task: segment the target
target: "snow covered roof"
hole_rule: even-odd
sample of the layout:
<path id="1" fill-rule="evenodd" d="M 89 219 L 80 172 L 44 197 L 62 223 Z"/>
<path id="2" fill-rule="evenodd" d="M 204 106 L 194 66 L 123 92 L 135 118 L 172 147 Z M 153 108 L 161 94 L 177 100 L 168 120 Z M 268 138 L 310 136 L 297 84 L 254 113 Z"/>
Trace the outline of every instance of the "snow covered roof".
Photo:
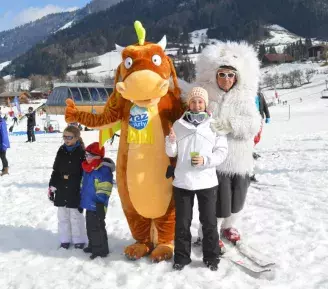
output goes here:
<path id="1" fill-rule="evenodd" d="M 94 86 L 94 83 L 89 83 L 90 86 L 76 86 L 72 83 L 70 83 L 69 86 L 62 85 L 62 86 L 55 87 L 51 94 L 48 96 L 47 105 L 50 106 L 66 106 L 65 101 L 69 98 L 73 99 L 77 103 L 80 105 L 86 105 L 104 103 L 107 101 L 108 97 L 113 91 L 113 86 Z"/>
<path id="2" fill-rule="evenodd" d="M 27 94 L 25 95 L 30 96 L 28 92 L 24 92 L 20 91 L 21 92 L 3 92 L 0 94 L 0 98 L 12 97 L 19 96 L 23 94 Z"/>
<path id="3" fill-rule="evenodd" d="M 107 86 L 103 83 L 92 82 L 88 83 L 74 82 L 76 83 L 67 83 L 63 82 L 61 83 L 54 83 L 54 88 L 59 87 L 98 87 L 104 87 Z"/>
<path id="4" fill-rule="evenodd" d="M 264 56 L 268 61 L 273 62 L 280 62 L 293 61 L 294 59 L 291 55 L 287 54 L 265 54 Z"/>

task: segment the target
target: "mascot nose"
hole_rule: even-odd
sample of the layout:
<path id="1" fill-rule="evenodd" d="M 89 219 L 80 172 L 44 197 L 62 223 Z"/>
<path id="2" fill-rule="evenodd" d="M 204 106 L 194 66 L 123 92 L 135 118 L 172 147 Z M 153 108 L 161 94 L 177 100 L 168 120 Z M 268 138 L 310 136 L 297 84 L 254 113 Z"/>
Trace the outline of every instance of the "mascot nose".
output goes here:
<path id="1" fill-rule="evenodd" d="M 116 88 L 118 92 L 122 94 L 126 90 L 126 86 L 125 86 L 124 82 L 119 82 L 116 84 Z"/>

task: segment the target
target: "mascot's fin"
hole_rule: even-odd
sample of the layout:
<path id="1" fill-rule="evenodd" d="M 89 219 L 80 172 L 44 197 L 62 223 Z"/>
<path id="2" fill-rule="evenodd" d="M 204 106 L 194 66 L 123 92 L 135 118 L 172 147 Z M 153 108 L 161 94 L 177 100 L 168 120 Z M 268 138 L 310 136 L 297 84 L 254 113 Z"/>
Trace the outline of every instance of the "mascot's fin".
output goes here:
<path id="1" fill-rule="evenodd" d="M 140 21 L 135 21 L 134 24 L 134 28 L 135 28 L 138 39 L 138 41 L 140 46 L 144 45 L 145 40 L 146 36 L 146 31 L 142 25 Z"/>

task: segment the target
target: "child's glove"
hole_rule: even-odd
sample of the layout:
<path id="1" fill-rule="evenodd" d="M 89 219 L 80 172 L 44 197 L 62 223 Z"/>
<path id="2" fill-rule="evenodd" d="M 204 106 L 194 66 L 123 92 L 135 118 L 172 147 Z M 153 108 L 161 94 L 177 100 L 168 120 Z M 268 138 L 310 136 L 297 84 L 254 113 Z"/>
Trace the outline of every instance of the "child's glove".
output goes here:
<path id="1" fill-rule="evenodd" d="M 270 123 L 271 119 L 270 118 L 266 118 L 265 123 L 268 124 Z"/>
<path id="2" fill-rule="evenodd" d="M 172 177 L 174 177 L 174 175 L 175 167 L 174 167 L 171 165 L 170 164 L 167 168 L 166 174 L 166 178 L 168 179 Z"/>
<path id="3" fill-rule="evenodd" d="M 168 138 L 170 143 L 173 144 L 176 142 L 176 136 L 174 131 L 173 128 L 170 128 L 170 132 L 168 137 L 170 138 Z"/>
<path id="4" fill-rule="evenodd" d="M 106 216 L 105 211 L 104 204 L 102 203 L 96 203 L 96 213 L 97 217 L 101 220 L 105 220 L 105 214 Z"/>
<path id="5" fill-rule="evenodd" d="M 48 189 L 48 197 L 50 201 L 54 202 L 56 188 L 52 186 L 51 185 Z"/>

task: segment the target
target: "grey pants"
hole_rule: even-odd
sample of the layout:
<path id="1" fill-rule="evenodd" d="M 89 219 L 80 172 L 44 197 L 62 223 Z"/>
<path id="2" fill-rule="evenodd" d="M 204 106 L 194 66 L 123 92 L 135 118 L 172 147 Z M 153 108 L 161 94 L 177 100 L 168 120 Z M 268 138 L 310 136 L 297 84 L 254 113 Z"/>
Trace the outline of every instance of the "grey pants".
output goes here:
<path id="1" fill-rule="evenodd" d="M 228 217 L 233 213 L 237 213 L 242 210 L 244 206 L 249 185 L 250 185 L 250 179 L 249 175 L 244 176 L 236 175 L 230 176 L 223 174 L 217 172 L 218 182 L 219 182 L 217 198 L 216 209 L 216 216 L 219 218 L 224 218 Z"/>

